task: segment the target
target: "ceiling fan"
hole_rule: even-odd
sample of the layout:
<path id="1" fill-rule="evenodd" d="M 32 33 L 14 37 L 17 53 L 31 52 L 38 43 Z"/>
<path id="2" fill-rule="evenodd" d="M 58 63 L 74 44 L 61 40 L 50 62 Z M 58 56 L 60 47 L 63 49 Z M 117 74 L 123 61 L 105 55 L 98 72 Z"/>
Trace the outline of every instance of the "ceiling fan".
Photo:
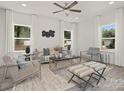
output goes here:
<path id="1" fill-rule="evenodd" d="M 57 3 L 52 3 L 55 5 L 63 9 L 58 11 L 53 12 L 53 14 L 54 14 L 65 11 L 75 12 L 80 13 L 81 11 L 82 10 L 73 9 L 71 8 L 78 4 L 78 2 L 76 1 L 72 2 L 71 4 L 65 3 L 65 6 L 61 6 L 61 5 Z M 67 17 L 69 15 L 65 13 Z"/>

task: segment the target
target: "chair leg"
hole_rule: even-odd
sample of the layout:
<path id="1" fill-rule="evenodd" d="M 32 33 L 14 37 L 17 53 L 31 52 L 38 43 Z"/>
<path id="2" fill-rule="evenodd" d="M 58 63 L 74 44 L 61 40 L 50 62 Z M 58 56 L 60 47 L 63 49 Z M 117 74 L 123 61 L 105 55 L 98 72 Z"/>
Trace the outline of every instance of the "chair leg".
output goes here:
<path id="1" fill-rule="evenodd" d="M 16 91 L 16 84 L 14 84 L 12 90 L 12 91 Z"/>
<path id="2" fill-rule="evenodd" d="M 84 91 L 86 89 L 87 85 L 92 77 L 93 73 L 92 73 L 86 83 L 84 87 Z"/>
<path id="3" fill-rule="evenodd" d="M 40 66 L 39 77 L 41 81 L 42 78 L 41 77 L 42 73 L 41 66 L 41 62 L 39 66 Z"/>
<path id="4" fill-rule="evenodd" d="M 100 81 L 100 80 L 103 76 L 103 74 L 106 68 L 105 67 L 100 75 L 99 73 L 99 78 L 97 82 L 97 86 L 98 84 Z"/>
<path id="5" fill-rule="evenodd" d="M 71 78 L 68 82 L 69 84 L 75 75 L 73 74 Z"/>
<path id="6" fill-rule="evenodd" d="M 95 75 L 100 76 L 101 74 L 97 71 L 95 71 L 99 74 L 94 73 Z M 105 80 L 107 79 L 102 75 L 101 78 L 103 78 Z"/>

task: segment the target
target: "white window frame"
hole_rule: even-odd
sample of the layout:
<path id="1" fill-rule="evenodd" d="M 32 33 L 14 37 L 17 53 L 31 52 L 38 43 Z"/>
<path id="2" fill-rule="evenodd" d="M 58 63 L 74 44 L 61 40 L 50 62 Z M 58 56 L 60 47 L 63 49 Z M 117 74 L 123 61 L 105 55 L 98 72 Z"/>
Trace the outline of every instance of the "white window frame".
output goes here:
<path id="1" fill-rule="evenodd" d="M 32 29 L 31 25 L 27 25 L 19 24 L 13 24 L 13 48 L 13 52 L 23 52 L 24 54 L 25 50 L 15 50 L 15 40 L 18 39 L 26 39 L 30 41 L 31 43 L 31 39 Z M 30 27 L 30 38 L 18 38 L 14 36 L 15 32 L 14 34 L 15 31 L 14 30 L 15 25 L 20 26 L 25 26 Z M 31 46 L 31 45 L 30 44 L 30 46 Z"/>
<path id="2" fill-rule="evenodd" d="M 103 50 L 102 47 L 102 40 L 104 39 L 108 39 L 113 40 L 114 39 L 115 41 L 116 37 L 115 39 L 116 35 L 116 23 L 112 23 L 108 24 L 101 25 L 101 30 L 100 34 L 101 32 L 100 44 L 100 49 Z M 115 37 L 107 38 L 102 37 L 102 26 L 108 25 L 112 25 L 111 24 L 115 24 Z M 112 49 L 105 49 L 108 51 L 114 51 L 115 49 L 116 48 Z"/>
<path id="3" fill-rule="evenodd" d="M 64 40 L 71 40 L 71 49 L 70 49 L 72 52 L 73 48 L 73 30 L 68 29 L 64 29 L 63 34 L 63 48 L 65 46 L 64 42 L 66 41 Z M 64 36 L 64 32 L 67 31 L 71 32 L 71 39 L 65 39 Z"/>

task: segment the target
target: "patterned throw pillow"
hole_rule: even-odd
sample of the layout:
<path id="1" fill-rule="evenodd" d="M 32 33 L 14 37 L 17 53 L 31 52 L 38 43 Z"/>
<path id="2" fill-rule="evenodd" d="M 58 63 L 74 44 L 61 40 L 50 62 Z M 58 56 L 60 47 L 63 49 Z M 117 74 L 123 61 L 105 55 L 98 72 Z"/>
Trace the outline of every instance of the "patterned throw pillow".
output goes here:
<path id="1" fill-rule="evenodd" d="M 19 55 L 17 59 L 17 63 L 20 70 L 21 69 L 25 68 L 26 64 L 25 62 L 24 64 L 25 60 L 25 56 L 23 55 Z"/>
<path id="2" fill-rule="evenodd" d="M 44 56 L 49 55 L 50 55 L 50 51 L 49 48 L 43 48 L 43 54 Z"/>

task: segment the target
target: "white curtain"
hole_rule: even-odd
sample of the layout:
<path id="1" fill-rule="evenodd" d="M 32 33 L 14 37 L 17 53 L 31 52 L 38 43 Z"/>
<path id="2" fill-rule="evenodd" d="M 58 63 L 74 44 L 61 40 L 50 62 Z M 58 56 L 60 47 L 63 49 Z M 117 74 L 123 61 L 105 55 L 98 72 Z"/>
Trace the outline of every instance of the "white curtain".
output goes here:
<path id="1" fill-rule="evenodd" d="M 118 8 L 116 11 L 116 26 L 117 24 L 116 29 L 116 39 L 115 44 L 116 42 L 115 46 L 116 44 L 115 49 L 116 47 L 115 51 L 116 49 L 115 54 L 116 54 L 115 57 L 116 57 L 115 60 L 116 62 L 115 63 L 120 66 L 124 66 L 124 8 Z"/>
<path id="2" fill-rule="evenodd" d="M 72 35 L 73 33 L 72 41 L 73 39 L 72 46 L 73 44 L 73 49 L 72 54 L 76 55 L 80 54 L 78 52 L 78 24 L 76 23 L 72 23 L 72 28 L 73 32 Z"/>
<path id="3" fill-rule="evenodd" d="M 38 26 L 39 28 L 38 21 L 38 16 L 36 15 L 32 15 L 32 19 L 31 30 L 31 48 L 29 49 L 32 49 L 31 52 L 35 51 L 33 50 L 39 47 L 37 44 L 39 43 L 37 39 L 35 38 L 37 38 L 37 34 L 39 30 Z"/>
<path id="4" fill-rule="evenodd" d="M 63 46 L 64 44 L 63 39 L 64 41 L 64 35 L 63 37 L 64 33 L 64 21 L 60 20 L 59 23 L 60 23 L 59 27 L 60 25 L 60 35 L 59 33 L 60 39 L 59 37 L 60 46 Z"/>
<path id="5" fill-rule="evenodd" d="M 14 36 L 13 27 L 13 12 L 10 10 L 6 10 L 6 34 L 5 38 L 6 36 L 5 43 L 6 43 L 5 46 L 5 53 L 12 52 L 13 52 L 14 45 L 13 42 L 13 37 L 11 36 Z"/>
<path id="6" fill-rule="evenodd" d="M 96 29 L 95 34 L 95 46 L 97 47 L 101 47 L 101 33 L 102 35 L 101 30 L 101 18 L 102 16 L 101 15 L 97 15 L 96 18 L 95 22 L 96 21 L 95 23 L 96 25 L 95 29 L 96 27 L 95 31 Z"/>

